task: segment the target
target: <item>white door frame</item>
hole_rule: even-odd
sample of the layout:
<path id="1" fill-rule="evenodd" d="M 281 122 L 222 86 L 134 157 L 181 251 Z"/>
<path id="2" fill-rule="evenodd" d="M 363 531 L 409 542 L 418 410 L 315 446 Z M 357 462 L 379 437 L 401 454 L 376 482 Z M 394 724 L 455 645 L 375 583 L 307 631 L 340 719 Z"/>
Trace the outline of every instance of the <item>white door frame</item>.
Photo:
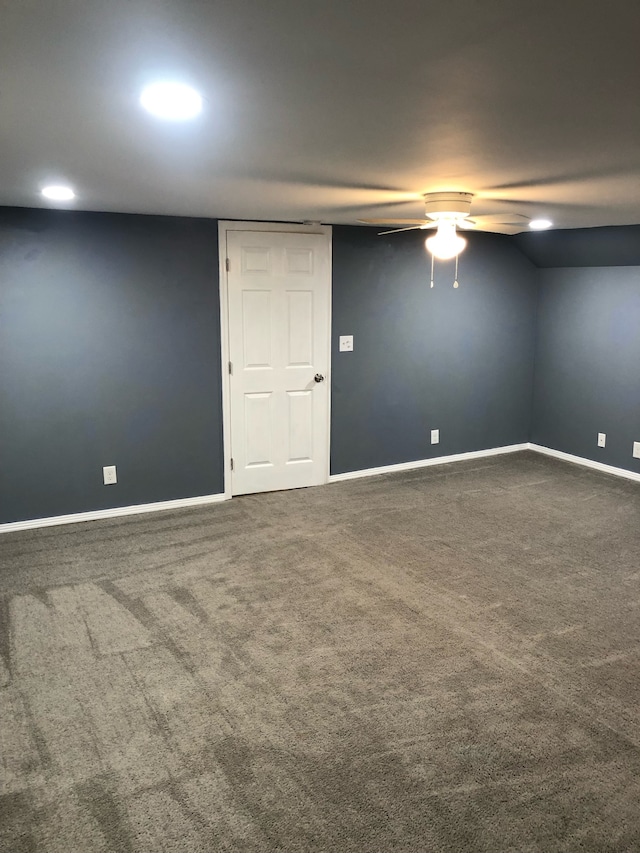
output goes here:
<path id="1" fill-rule="evenodd" d="M 230 221 L 221 220 L 218 224 L 219 275 L 222 387 L 224 480 L 224 498 L 231 498 L 231 403 L 229 369 L 230 356 L 229 342 L 228 285 L 228 275 L 226 266 L 227 252 L 227 231 L 247 231 L 312 234 L 324 236 L 329 254 L 329 271 L 328 294 L 329 322 L 328 338 L 326 344 L 328 370 L 327 379 L 329 386 L 327 409 L 327 465 L 324 482 L 329 482 L 330 469 L 331 397 L 331 341 L 332 319 L 332 227 L 328 225 L 314 225 L 283 223 L 273 223 L 250 221 Z"/>

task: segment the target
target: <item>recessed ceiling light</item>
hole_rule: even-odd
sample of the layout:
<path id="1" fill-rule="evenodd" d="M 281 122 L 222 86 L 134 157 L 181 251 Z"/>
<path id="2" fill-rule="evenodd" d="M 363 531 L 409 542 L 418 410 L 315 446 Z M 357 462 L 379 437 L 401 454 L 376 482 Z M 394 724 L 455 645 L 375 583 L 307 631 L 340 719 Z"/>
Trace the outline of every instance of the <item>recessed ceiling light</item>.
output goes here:
<path id="1" fill-rule="evenodd" d="M 75 192 L 70 187 L 63 185 L 52 185 L 44 187 L 41 191 L 41 193 L 46 199 L 57 201 L 72 201 L 75 197 Z"/>
<path id="2" fill-rule="evenodd" d="M 148 111 L 155 116 L 163 119 L 177 121 L 187 120 L 195 117 L 202 111 L 202 98 L 197 91 L 186 85 L 173 82 L 162 82 L 150 85 L 143 90 L 140 99 L 141 105 Z"/>
<path id="3" fill-rule="evenodd" d="M 529 224 L 530 229 L 535 230 L 544 230 L 552 227 L 553 223 L 547 219 L 532 219 Z"/>

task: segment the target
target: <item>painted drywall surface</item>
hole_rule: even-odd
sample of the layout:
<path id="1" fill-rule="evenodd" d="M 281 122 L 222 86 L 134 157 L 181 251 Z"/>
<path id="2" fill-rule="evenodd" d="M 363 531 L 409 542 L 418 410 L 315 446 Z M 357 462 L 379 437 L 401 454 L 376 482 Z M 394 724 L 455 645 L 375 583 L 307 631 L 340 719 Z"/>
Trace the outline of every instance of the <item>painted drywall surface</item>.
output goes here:
<path id="1" fill-rule="evenodd" d="M 460 258 L 459 289 L 453 289 L 454 262 L 436 263 L 434 290 L 429 288 L 430 262 L 424 246 L 425 232 L 413 231 L 380 238 L 374 228 L 333 226 L 332 406 L 331 469 L 333 474 L 529 441 L 536 302 L 535 267 L 503 236 L 470 233 L 468 247 Z M 337 347 L 340 335 L 354 335 L 354 352 L 342 354 Z M 430 444 L 430 429 L 440 429 L 440 444 Z"/>
<path id="2" fill-rule="evenodd" d="M 529 231 L 513 236 L 511 240 L 538 268 L 572 267 L 621 266 L 640 265 L 640 225 L 555 230 L 540 232 Z"/>
<path id="3" fill-rule="evenodd" d="M 1 208 L 0 212 L 0 523 L 215 493 L 223 490 L 220 346 L 216 222 L 202 220 Z M 102 465 L 117 465 L 118 485 L 102 485 Z"/>
<path id="4" fill-rule="evenodd" d="M 534 384 L 534 399 L 531 440 L 545 446 L 628 470 L 640 472 L 640 460 L 632 457 L 633 441 L 640 441 L 640 267 L 615 267 L 539 270 L 538 277 L 540 289 Z M 597 448 L 597 435 L 600 431 L 606 433 L 606 448 Z"/>

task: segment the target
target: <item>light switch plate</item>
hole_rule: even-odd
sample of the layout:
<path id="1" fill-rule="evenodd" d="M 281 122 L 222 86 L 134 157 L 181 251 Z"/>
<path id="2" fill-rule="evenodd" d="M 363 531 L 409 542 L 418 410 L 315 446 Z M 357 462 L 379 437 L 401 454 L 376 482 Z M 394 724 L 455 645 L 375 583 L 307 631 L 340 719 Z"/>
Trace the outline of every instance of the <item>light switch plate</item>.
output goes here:
<path id="1" fill-rule="evenodd" d="M 339 352 L 351 352 L 354 348 L 353 335 L 339 336 Z"/>

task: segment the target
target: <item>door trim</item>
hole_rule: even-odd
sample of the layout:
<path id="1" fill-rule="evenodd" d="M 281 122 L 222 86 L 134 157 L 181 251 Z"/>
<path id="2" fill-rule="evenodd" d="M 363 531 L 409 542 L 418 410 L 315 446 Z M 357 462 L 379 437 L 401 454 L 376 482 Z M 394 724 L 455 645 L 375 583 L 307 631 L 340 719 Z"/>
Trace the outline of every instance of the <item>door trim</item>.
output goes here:
<path id="1" fill-rule="evenodd" d="M 329 315 L 328 337 L 326 344 L 328 371 L 327 380 L 329 387 L 327 406 L 327 464 L 324 482 L 328 483 L 330 475 L 331 397 L 331 347 L 332 325 L 332 226 L 316 224 L 276 223 L 253 221 L 233 221 L 219 220 L 218 225 L 220 316 L 223 431 L 224 479 L 224 497 L 232 498 L 231 479 L 231 406 L 230 383 L 228 365 L 230 360 L 229 351 L 228 276 L 226 267 L 227 249 L 227 232 L 232 231 L 246 231 L 311 234 L 325 236 L 329 258 L 328 302 Z"/>

